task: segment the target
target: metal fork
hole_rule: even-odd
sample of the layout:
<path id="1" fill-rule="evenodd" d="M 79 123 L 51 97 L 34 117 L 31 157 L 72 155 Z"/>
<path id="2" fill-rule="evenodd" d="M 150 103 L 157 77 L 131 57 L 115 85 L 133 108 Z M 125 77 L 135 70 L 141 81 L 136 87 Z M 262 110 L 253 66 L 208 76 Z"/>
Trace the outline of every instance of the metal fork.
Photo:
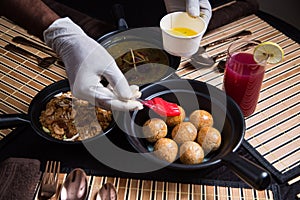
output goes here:
<path id="1" fill-rule="evenodd" d="M 60 162 L 52 161 L 47 161 L 46 166 L 46 168 L 42 178 L 41 184 L 38 197 L 39 200 L 44 200 L 49 199 L 56 194 L 58 182 L 58 175 L 60 172 Z"/>

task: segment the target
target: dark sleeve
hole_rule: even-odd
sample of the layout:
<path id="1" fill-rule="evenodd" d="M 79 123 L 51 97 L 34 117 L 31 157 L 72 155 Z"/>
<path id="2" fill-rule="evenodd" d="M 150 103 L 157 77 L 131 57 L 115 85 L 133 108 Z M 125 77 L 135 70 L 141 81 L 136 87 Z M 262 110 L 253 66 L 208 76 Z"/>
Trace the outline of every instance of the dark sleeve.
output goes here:
<path id="1" fill-rule="evenodd" d="M 42 1 L 46 4 L 53 10 L 61 17 L 68 17 L 78 25 L 84 30 L 86 34 L 95 39 L 99 39 L 98 38 L 106 33 L 116 30 L 116 26 L 112 24 L 106 22 L 99 19 L 94 18 L 84 13 L 74 9 L 66 5 L 61 3 L 54 0 L 44 0 Z"/>
<path id="2" fill-rule="evenodd" d="M 13 21 L 17 24 L 25 29 L 31 34 L 36 36 L 43 40 L 43 34 L 44 30 L 48 28 L 55 20 L 59 19 L 58 15 L 40 0 L 0 0 L 0 14 Z"/>
<path id="3" fill-rule="evenodd" d="M 257 0 L 237 0 L 237 1 L 227 5 L 228 6 L 221 7 L 218 9 L 217 7 L 212 13 L 212 17 L 208 26 L 207 30 L 211 30 L 219 27 L 232 22 L 243 17 L 256 13 L 258 11 L 259 7 Z"/>

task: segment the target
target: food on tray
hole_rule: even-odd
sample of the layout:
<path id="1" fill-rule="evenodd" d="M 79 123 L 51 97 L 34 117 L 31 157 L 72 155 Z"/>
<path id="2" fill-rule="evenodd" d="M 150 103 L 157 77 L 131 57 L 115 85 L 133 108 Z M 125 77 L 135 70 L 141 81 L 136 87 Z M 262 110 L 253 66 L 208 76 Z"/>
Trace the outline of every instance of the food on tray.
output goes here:
<path id="1" fill-rule="evenodd" d="M 180 113 L 180 115 L 178 116 L 171 116 L 166 118 L 166 124 L 171 127 L 173 127 L 182 122 L 183 122 L 186 116 L 184 109 L 180 106 L 178 106 Z"/>
<path id="2" fill-rule="evenodd" d="M 197 130 L 199 130 L 203 127 L 208 126 L 213 126 L 213 119 L 212 115 L 208 112 L 204 110 L 196 110 L 192 112 L 189 117 L 190 122 L 194 124 L 195 128 L 196 126 Z"/>
<path id="3" fill-rule="evenodd" d="M 44 131 L 53 137 L 60 140 L 80 141 L 94 136 L 102 133 L 109 126 L 112 121 L 112 112 L 103 109 L 98 107 L 93 106 L 86 101 L 80 100 L 72 96 L 71 92 L 68 92 L 57 95 L 48 102 L 45 109 L 41 112 L 40 121 Z"/>
<path id="4" fill-rule="evenodd" d="M 219 131 L 215 128 L 211 127 L 203 127 L 198 131 L 197 141 L 202 147 L 206 155 L 212 151 L 213 151 L 217 150 L 220 146 L 221 142 L 221 135 Z"/>
<path id="5" fill-rule="evenodd" d="M 175 161 L 177 157 L 178 150 L 178 146 L 174 140 L 167 138 L 161 138 L 155 143 L 154 148 L 154 152 L 157 157 L 161 159 L 171 163 Z"/>
<path id="6" fill-rule="evenodd" d="M 204 158 L 204 152 L 201 146 L 197 143 L 193 141 L 186 141 L 188 142 L 184 142 L 180 147 L 179 154 L 180 152 L 180 161 L 185 164 L 198 164 L 202 162 Z"/>
<path id="7" fill-rule="evenodd" d="M 146 139 L 150 142 L 156 142 L 157 140 L 166 136 L 168 131 L 166 123 L 161 119 L 157 118 L 153 118 L 146 121 L 143 126 L 143 133 Z"/>
<path id="8" fill-rule="evenodd" d="M 194 125 L 190 122 L 183 122 L 181 123 L 176 125 L 173 129 L 171 135 L 173 140 L 179 144 L 181 144 L 187 141 L 193 141 L 196 139 L 197 135 L 197 130 Z"/>

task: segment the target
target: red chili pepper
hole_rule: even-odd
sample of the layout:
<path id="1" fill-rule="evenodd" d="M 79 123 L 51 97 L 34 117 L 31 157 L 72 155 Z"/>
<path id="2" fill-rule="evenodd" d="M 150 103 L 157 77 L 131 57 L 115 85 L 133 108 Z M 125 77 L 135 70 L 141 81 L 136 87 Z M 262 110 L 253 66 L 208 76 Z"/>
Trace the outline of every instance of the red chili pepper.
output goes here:
<path id="1" fill-rule="evenodd" d="M 158 114 L 162 116 L 178 116 L 180 115 L 180 111 L 178 105 L 174 103 L 168 102 L 159 97 L 157 97 L 150 100 L 141 100 L 142 104 L 148 107 L 154 111 Z"/>

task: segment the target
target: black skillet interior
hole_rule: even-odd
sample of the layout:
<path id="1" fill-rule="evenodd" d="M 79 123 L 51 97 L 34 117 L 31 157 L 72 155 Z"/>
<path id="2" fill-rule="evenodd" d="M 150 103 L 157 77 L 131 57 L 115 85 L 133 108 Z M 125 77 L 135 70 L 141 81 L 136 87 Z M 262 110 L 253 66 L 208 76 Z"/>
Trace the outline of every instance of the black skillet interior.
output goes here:
<path id="1" fill-rule="evenodd" d="M 198 81 L 190 80 L 177 79 L 173 80 L 162 81 L 156 84 L 148 85 L 141 90 L 142 94 L 142 99 L 150 99 L 158 96 L 168 101 L 176 103 L 184 108 L 188 121 L 188 117 L 191 112 L 197 109 L 202 109 L 211 113 L 214 120 L 214 127 L 221 131 L 222 139 L 221 147 L 216 152 L 206 155 L 205 161 L 200 164 L 194 165 L 186 165 L 179 162 L 178 160 L 168 166 L 175 169 L 184 169 L 189 170 L 203 168 L 220 162 L 224 156 L 232 152 L 235 152 L 240 145 L 243 139 L 245 128 L 244 118 L 240 110 L 233 100 L 225 95 L 225 93 L 217 88 Z M 148 142 L 143 138 L 139 137 L 142 133 L 142 126 L 149 118 L 158 117 L 162 118 L 146 107 L 142 110 L 133 112 L 131 116 L 127 115 L 124 121 L 127 134 L 127 138 L 130 144 L 139 152 L 148 152 L 153 150 L 154 144 Z M 152 156 L 148 157 L 156 162 L 164 162 Z"/>
<path id="2" fill-rule="evenodd" d="M 56 139 L 47 134 L 42 128 L 40 121 L 39 123 L 39 118 L 41 114 L 42 110 L 46 109 L 46 104 L 56 95 L 62 92 L 66 92 L 70 91 L 70 88 L 69 83 L 67 79 L 65 79 L 54 83 L 47 86 L 42 90 L 35 96 L 30 104 L 29 111 L 29 117 L 31 121 L 31 125 L 37 134 L 46 139 L 52 142 L 60 143 L 65 144 L 80 144 L 83 142 L 79 141 L 65 141 Z M 112 130 L 115 125 L 114 121 L 105 131 L 104 133 L 95 136 L 95 137 L 84 140 L 86 142 L 90 141 L 88 140 L 93 140 L 106 134 Z"/>

